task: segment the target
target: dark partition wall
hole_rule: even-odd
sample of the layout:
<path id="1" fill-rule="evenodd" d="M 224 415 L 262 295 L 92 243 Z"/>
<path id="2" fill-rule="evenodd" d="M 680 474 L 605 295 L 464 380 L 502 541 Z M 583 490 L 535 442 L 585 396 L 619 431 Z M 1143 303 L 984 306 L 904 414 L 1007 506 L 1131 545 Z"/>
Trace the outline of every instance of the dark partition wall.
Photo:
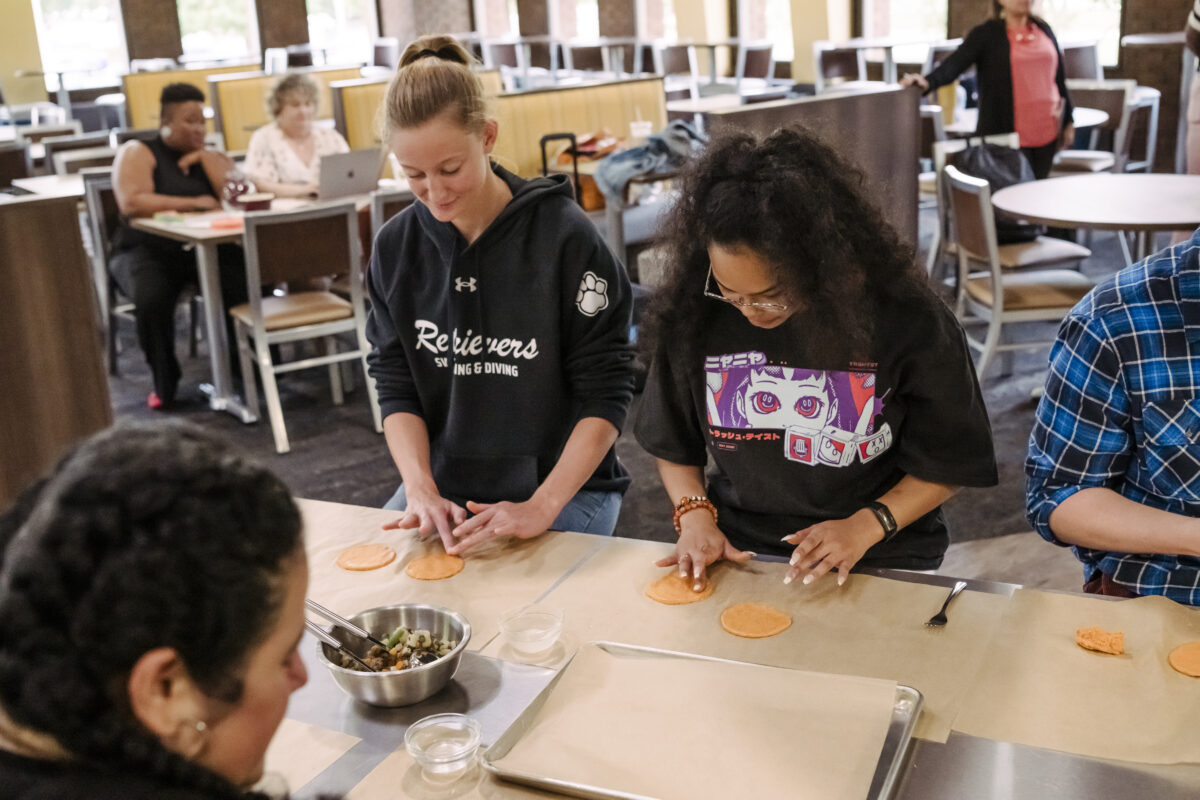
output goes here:
<path id="1" fill-rule="evenodd" d="M 0 385 L 3 389 L 3 412 L 0 416 L 0 510 L 23 488 L 52 467 L 63 451 L 85 436 L 110 424 L 112 416 L 102 354 L 98 309 L 89 262 L 83 248 L 75 197 L 49 198 L 34 196 L 0 204 L 0 280 L 5 288 L 0 294 Z"/>
<path id="2" fill-rule="evenodd" d="M 711 136 L 730 131 L 744 131 L 765 135 L 783 126 L 796 125 L 806 128 L 827 143 L 864 173 L 869 194 L 880 207 L 884 216 L 907 242 L 917 246 L 919 115 L 917 90 L 891 86 L 878 91 L 859 93 L 829 93 L 816 97 L 751 105 L 705 115 L 706 129 Z"/>

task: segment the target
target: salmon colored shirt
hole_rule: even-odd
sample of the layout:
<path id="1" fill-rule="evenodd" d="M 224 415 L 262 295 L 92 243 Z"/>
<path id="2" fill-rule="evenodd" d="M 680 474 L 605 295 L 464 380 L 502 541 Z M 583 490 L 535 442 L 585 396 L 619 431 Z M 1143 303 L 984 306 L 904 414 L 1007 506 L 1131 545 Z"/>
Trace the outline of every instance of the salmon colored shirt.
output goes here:
<path id="1" fill-rule="evenodd" d="M 1015 129 L 1022 147 L 1039 147 L 1056 140 L 1060 130 L 1059 112 L 1061 99 L 1056 82 L 1058 54 L 1053 42 L 1038 26 L 1031 24 L 1019 30 L 1007 28 L 1012 76 Z"/>

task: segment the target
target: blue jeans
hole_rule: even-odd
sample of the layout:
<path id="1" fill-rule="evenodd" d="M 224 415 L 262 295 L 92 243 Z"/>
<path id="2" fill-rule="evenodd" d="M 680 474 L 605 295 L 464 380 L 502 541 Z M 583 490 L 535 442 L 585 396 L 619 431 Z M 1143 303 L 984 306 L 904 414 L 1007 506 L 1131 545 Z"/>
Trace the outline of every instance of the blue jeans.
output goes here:
<path id="1" fill-rule="evenodd" d="M 622 497 L 620 493 L 580 490 L 564 507 L 549 528 L 551 530 L 572 531 L 612 537 L 621 506 Z M 402 511 L 407 505 L 405 488 L 402 483 L 394 495 L 382 507 L 387 510 Z"/>

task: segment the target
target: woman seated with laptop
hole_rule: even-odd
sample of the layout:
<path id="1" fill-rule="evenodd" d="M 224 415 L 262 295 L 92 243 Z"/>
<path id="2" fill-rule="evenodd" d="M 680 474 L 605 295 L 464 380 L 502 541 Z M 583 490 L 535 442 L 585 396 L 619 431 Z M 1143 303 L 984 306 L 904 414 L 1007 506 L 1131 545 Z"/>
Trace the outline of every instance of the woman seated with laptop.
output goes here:
<path id="1" fill-rule="evenodd" d="M 317 85 L 304 74 L 289 74 L 280 79 L 271 90 L 266 103 L 274 121 L 255 131 L 250 140 L 243 169 L 259 191 L 272 193 L 280 197 L 315 197 L 318 193 L 320 164 L 322 156 L 348 152 L 349 148 L 344 138 L 335 130 L 314 125 L 318 100 Z"/>

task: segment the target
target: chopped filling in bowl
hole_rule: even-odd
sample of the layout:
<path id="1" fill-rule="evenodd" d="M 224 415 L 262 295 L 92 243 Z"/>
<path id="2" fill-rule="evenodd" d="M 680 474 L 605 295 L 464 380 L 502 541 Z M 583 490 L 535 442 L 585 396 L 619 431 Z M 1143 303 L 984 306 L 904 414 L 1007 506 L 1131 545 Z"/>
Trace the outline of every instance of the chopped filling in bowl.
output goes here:
<path id="1" fill-rule="evenodd" d="M 432 635 L 428 630 L 410 630 L 400 627 L 382 639 L 385 646 L 373 645 L 363 659 L 375 671 L 397 671 L 430 663 L 447 654 L 459 643 Z M 360 671 L 366 671 L 363 666 L 347 655 L 340 654 L 339 665 L 345 668 Z"/>

